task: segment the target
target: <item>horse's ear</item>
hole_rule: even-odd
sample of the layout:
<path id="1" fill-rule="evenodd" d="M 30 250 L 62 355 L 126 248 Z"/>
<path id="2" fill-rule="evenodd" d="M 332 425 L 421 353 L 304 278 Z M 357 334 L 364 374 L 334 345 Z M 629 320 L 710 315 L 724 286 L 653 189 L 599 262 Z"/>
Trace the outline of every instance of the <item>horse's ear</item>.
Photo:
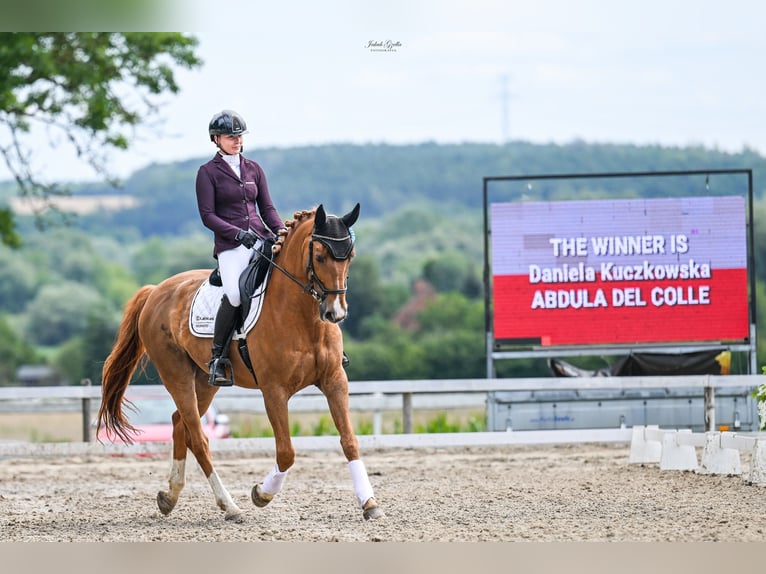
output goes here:
<path id="1" fill-rule="evenodd" d="M 321 204 L 316 208 L 314 223 L 315 227 L 320 227 L 324 225 L 326 221 L 326 213 L 322 204 Z"/>
<path id="2" fill-rule="evenodd" d="M 348 213 L 341 218 L 341 219 L 348 229 L 357 221 L 360 211 L 360 205 L 358 202 L 353 209 Z"/>

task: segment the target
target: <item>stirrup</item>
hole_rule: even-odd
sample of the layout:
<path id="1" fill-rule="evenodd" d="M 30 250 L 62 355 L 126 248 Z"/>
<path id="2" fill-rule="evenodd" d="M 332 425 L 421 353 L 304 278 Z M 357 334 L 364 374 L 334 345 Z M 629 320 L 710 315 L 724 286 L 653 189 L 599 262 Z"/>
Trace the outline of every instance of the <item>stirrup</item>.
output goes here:
<path id="1" fill-rule="evenodd" d="M 224 387 L 233 386 L 234 382 L 234 377 L 233 368 L 230 360 L 226 357 L 215 357 L 208 364 L 210 371 L 208 383 L 212 386 Z M 231 380 L 225 377 L 226 369 L 227 365 L 231 373 Z M 224 372 L 224 377 L 215 376 L 219 368 Z"/>
<path id="2" fill-rule="evenodd" d="M 342 353 L 342 366 L 343 368 L 347 368 L 349 366 L 350 362 L 349 358 L 345 352 L 344 350 Z"/>

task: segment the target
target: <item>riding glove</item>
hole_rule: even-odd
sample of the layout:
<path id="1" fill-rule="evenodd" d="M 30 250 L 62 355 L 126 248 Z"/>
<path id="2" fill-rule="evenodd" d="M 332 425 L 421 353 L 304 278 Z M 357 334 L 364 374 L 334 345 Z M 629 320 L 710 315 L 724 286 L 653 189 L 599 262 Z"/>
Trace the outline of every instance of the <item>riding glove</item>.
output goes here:
<path id="1" fill-rule="evenodd" d="M 236 236 L 236 240 L 249 249 L 254 246 L 258 238 L 254 232 L 250 230 L 239 230 Z"/>

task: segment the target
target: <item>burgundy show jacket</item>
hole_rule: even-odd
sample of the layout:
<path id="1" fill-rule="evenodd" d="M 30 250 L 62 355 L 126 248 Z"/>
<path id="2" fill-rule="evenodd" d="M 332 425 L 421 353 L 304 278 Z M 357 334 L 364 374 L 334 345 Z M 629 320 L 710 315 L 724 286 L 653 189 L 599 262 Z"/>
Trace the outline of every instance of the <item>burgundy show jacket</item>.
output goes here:
<path id="1" fill-rule="evenodd" d="M 220 155 L 216 153 L 215 157 L 199 168 L 196 181 L 196 193 L 199 212 L 204 225 L 214 232 L 214 256 L 223 251 L 237 247 L 236 235 L 241 230 L 251 229 L 263 238 L 270 235 L 266 227 L 275 233 L 284 226 L 270 196 L 265 173 L 257 163 L 240 155 L 240 179 Z"/>

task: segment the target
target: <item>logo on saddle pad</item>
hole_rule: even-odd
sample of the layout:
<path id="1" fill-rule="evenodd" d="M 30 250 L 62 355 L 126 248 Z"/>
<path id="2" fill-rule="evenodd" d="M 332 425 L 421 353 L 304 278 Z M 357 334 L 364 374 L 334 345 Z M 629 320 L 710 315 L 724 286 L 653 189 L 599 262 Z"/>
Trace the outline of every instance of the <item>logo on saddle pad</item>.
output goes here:
<path id="1" fill-rule="evenodd" d="M 207 278 L 198 289 L 193 298 L 189 319 L 190 330 L 195 336 L 209 338 L 213 338 L 215 318 L 219 308 L 223 294 L 223 287 L 211 285 Z M 234 339 L 244 338 L 256 323 L 261 313 L 267 281 L 263 281 L 254 292 L 250 299 L 250 307 L 249 312 L 243 323 L 242 329 L 235 332 Z"/>

